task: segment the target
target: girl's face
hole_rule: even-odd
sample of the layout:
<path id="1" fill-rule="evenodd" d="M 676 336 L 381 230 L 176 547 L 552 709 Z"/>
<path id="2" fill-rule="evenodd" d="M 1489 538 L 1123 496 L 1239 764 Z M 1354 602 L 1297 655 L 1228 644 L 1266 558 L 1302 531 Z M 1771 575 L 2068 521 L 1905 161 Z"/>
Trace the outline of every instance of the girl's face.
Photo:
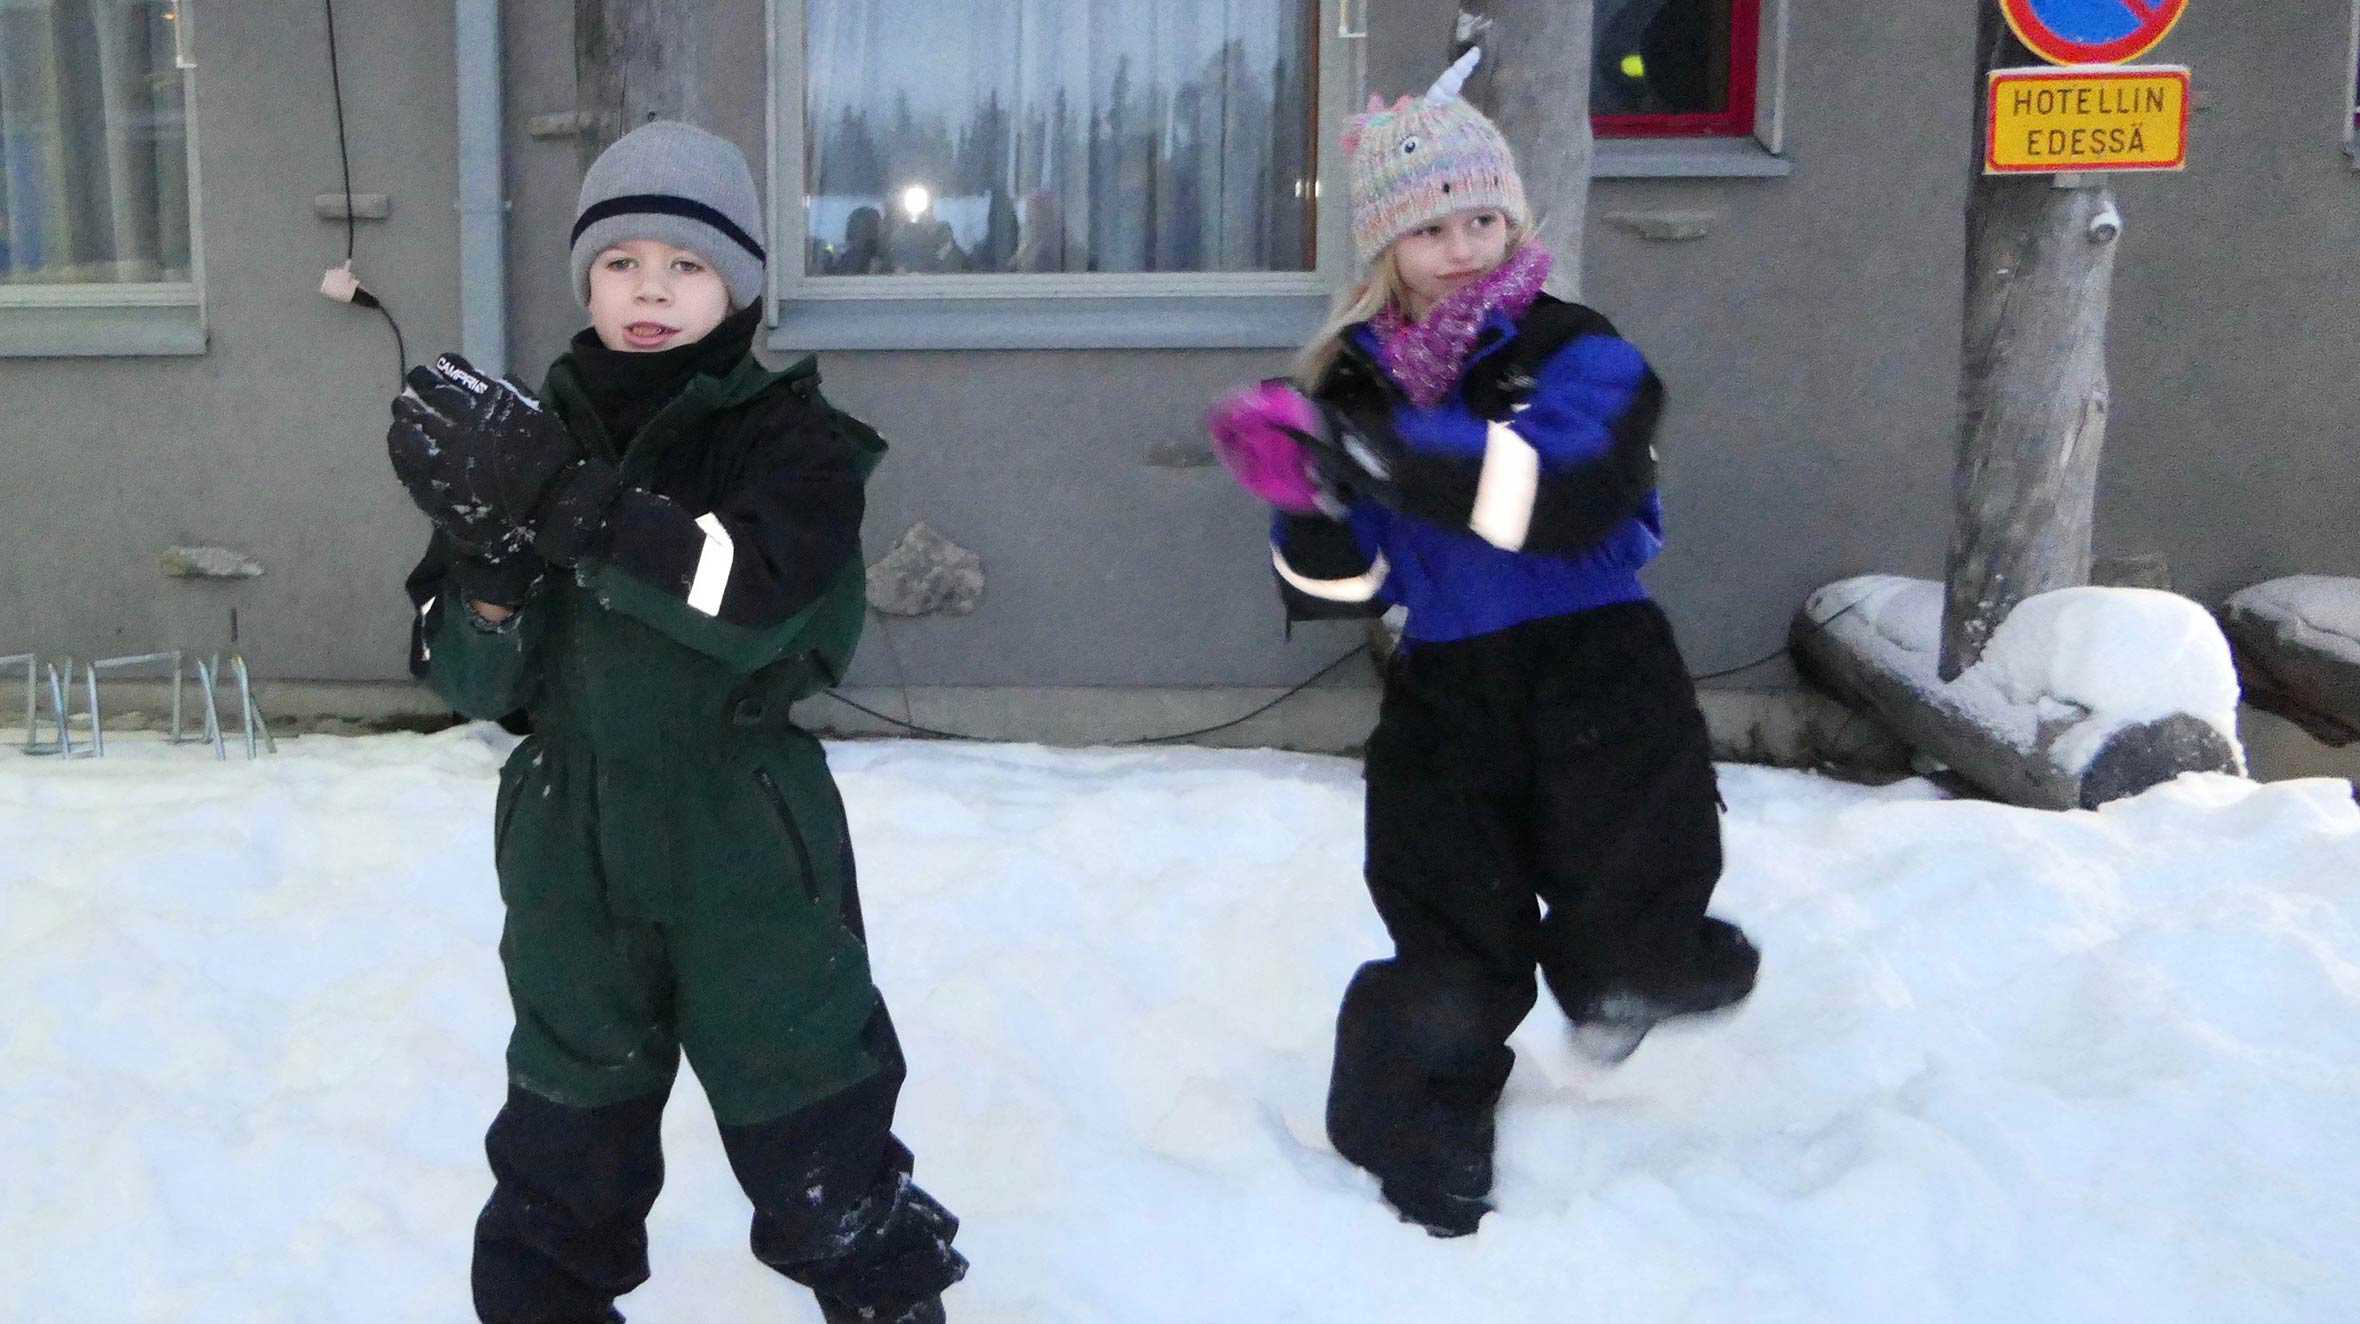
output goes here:
<path id="1" fill-rule="evenodd" d="M 1496 268 L 1506 258 L 1511 232 L 1505 216 L 1496 209 L 1476 208 L 1458 211 L 1400 237 L 1394 244 L 1397 267 L 1411 305 L 1405 310 L 1413 321 L 1422 319 L 1432 307 L 1453 292 Z"/>
<path id="2" fill-rule="evenodd" d="M 624 241 L 601 252 L 589 268 L 589 310 L 593 331 L 608 349 L 627 352 L 652 352 L 696 343 L 717 327 L 730 311 L 728 289 L 719 275 L 697 253 L 648 239 Z"/>

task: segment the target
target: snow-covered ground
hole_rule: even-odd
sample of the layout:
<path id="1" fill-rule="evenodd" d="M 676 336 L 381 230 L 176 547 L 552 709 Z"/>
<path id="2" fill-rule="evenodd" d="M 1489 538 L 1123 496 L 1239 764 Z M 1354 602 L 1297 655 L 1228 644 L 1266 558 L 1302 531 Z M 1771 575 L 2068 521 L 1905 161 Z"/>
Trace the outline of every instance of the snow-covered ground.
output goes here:
<path id="1" fill-rule="evenodd" d="M 914 1062 L 901 1120 L 924 1182 L 962 1214 L 975 1272 L 949 1299 L 960 1324 L 1074 1321 L 2347 1320 L 2360 1286 L 2360 815 L 2345 784 L 2192 778 L 2096 813 L 2051 814 L 1942 799 L 1923 782 L 1870 790 L 1783 771 L 1726 768 L 1730 868 L 1716 908 L 1750 927 L 1766 953 L 1758 995 L 1719 1024 L 1658 1033 L 1620 1070 L 1575 1060 L 1546 1001 L 1514 1041 L 1521 1057 L 1502 1110 L 1498 1212 L 1475 1238 L 1443 1243 L 1396 1222 L 1319 1134 L 1333 1004 L 1353 966 L 1383 946 L 1358 884 L 1358 770 L 1342 759 L 1249 752 L 1095 752 L 883 742 L 831 747 L 853 818 L 879 972 Z M 463 1320 L 470 1222 L 487 1189 L 479 1136 L 500 1096 L 505 1019 L 488 843 L 493 774 L 509 740 L 480 726 L 428 737 L 304 738 L 252 766 L 123 736 L 97 764 L 0 756 L 0 1317 L 29 1323 Z M 623 1303 L 637 1323 L 817 1318 L 806 1297 L 744 1253 L 746 1213 L 697 1092 L 685 1079 L 665 1125 L 671 1182 L 652 1219 L 654 1281 Z"/>

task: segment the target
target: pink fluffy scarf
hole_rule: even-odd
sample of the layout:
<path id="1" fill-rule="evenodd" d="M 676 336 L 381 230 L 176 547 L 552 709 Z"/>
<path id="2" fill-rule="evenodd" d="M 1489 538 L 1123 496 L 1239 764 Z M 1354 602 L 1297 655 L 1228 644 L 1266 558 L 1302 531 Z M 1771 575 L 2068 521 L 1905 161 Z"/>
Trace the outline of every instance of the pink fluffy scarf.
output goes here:
<path id="1" fill-rule="evenodd" d="M 1496 310 L 1515 320 L 1531 309 L 1552 266 L 1552 255 L 1537 239 L 1529 240 L 1504 263 L 1438 302 L 1421 321 L 1412 323 L 1398 307 L 1391 304 L 1368 322 L 1377 344 L 1381 364 L 1414 404 L 1431 409 L 1450 394 L 1488 314 Z"/>

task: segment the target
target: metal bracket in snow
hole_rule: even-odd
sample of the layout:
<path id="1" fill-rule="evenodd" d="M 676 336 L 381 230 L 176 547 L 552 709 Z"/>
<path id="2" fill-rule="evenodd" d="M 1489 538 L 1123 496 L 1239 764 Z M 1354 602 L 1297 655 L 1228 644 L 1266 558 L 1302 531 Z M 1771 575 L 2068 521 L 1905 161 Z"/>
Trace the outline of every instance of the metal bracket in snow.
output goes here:
<path id="1" fill-rule="evenodd" d="M 76 664 L 71 657 L 44 666 L 55 731 L 55 742 L 45 744 L 38 738 L 36 656 L 20 655 L 0 658 L 0 666 L 25 665 L 28 691 L 25 753 L 71 757 L 104 757 L 106 750 L 100 672 L 120 672 L 142 667 L 168 667 L 171 681 L 171 719 L 168 744 L 203 743 L 211 745 L 217 762 L 227 758 L 227 743 L 219 711 L 224 667 L 222 657 L 190 659 L 185 650 L 167 650 L 96 660 L 80 668 L 87 703 L 85 713 L 71 713 L 67 693 L 74 688 Z M 248 759 L 278 750 L 254 695 L 250 669 L 242 654 L 230 654 L 227 665 L 237 684 L 238 718 Z M 192 673 L 198 685 L 203 723 L 200 733 L 188 734 L 184 698 L 185 683 Z M 77 719 L 89 723 L 89 742 L 82 748 L 74 744 L 72 726 Z"/>
<path id="2" fill-rule="evenodd" d="M 258 734 L 264 751 L 276 754 L 276 746 L 254 697 L 248 666 L 242 654 L 232 654 L 231 659 L 237 678 L 247 756 L 250 760 L 257 756 L 257 740 Z"/>
<path id="3" fill-rule="evenodd" d="M 242 654 L 232 653 L 228 659 L 237 682 L 240 718 L 246 755 L 250 761 L 260 752 L 277 753 L 276 744 L 254 699 L 249 668 Z M 204 737 L 213 747 L 216 761 L 226 760 L 227 754 L 218 705 L 222 666 L 221 658 L 216 654 L 211 660 L 198 659 L 194 667 L 200 685 L 205 721 Z"/>
<path id="4" fill-rule="evenodd" d="M 27 755 L 44 752 L 39 747 L 37 721 L 39 689 L 39 655 L 29 653 L 0 657 L 0 667 L 14 667 L 22 664 L 24 673 L 25 717 L 25 740 L 21 748 Z"/>
<path id="5" fill-rule="evenodd" d="M 94 756 L 95 748 L 76 749 L 71 735 L 71 722 L 73 718 L 67 696 L 73 685 L 76 662 L 70 657 L 62 659 L 62 674 L 59 661 L 39 664 L 45 680 L 54 724 L 54 741 L 45 745 L 39 740 L 33 717 L 33 706 L 28 702 L 28 728 L 24 753 L 65 758 Z M 96 699 L 95 675 L 89 681 L 89 693 L 94 715 Z M 33 668 L 28 664 L 27 675 L 28 685 L 33 684 Z"/>
<path id="6" fill-rule="evenodd" d="M 89 663 L 87 671 L 91 678 L 90 708 L 92 729 L 92 741 L 96 754 L 103 757 L 105 750 L 103 724 L 97 686 L 97 676 L 100 671 L 122 671 L 137 667 L 162 664 L 169 667 L 171 682 L 171 715 L 168 742 L 172 744 L 188 743 L 201 737 L 184 736 L 184 683 L 188 673 L 184 650 L 175 649 L 99 660 Z M 218 745 L 218 734 L 211 738 Z"/>

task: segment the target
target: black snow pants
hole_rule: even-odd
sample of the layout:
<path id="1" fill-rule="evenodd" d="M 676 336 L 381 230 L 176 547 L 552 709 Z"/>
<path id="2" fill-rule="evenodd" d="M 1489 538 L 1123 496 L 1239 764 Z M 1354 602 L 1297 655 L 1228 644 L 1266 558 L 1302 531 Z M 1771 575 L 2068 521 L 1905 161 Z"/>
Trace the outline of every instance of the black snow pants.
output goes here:
<path id="1" fill-rule="evenodd" d="M 1379 1176 L 1398 1210 L 1438 1232 L 1472 1232 L 1492 1183 L 1493 1111 L 1514 1059 L 1505 1041 L 1536 1001 L 1536 966 L 1564 1011 L 1579 1024 L 1620 995 L 1679 997 L 1717 957 L 1705 911 L 1722 866 L 1717 790 L 1706 729 L 1667 619 L 1644 600 L 1545 619 L 1469 640 L 1410 646 L 1394 658 L 1366 761 L 1366 881 L 1397 954 L 1361 967 L 1342 1000 L 1327 1125 L 1339 1153 Z"/>
<path id="2" fill-rule="evenodd" d="M 883 1068 L 860 1083 L 768 1122 L 720 1128 L 727 1156 L 753 1206 L 752 1249 L 761 1261 L 814 1291 L 824 1305 L 849 1317 L 892 1320 L 956 1282 L 966 1271 L 966 1260 L 951 1247 L 958 1221 L 910 1180 L 912 1156 L 889 1130 L 906 1068 L 890 1021 L 880 1004 L 865 1032 L 866 1046 Z M 658 1130 L 668 1091 L 596 1108 L 566 1107 L 514 1085 L 486 1140 L 497 1186 L 477 1226 L 472 1287 L 477 1314 L 488 1324 L 614 1324 L 622 1318 L 611 1303 L 649 1277 L 645 1222 L 664 1178 Z"/>

